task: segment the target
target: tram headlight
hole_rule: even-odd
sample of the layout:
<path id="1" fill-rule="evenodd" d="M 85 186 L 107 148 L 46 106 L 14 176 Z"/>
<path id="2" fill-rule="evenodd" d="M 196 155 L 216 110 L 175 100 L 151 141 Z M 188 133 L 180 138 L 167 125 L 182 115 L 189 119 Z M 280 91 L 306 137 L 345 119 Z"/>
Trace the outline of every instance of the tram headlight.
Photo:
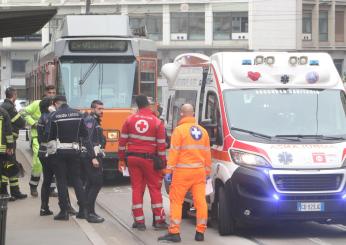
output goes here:
<path id="1" fill-rule="evenodd" d="M 113 131 L 108 131 L 107 134 L 107 139 L 113 141 L 117 141 L 119 138 L 119 131 L 117 130 L 111 130 Z"/>

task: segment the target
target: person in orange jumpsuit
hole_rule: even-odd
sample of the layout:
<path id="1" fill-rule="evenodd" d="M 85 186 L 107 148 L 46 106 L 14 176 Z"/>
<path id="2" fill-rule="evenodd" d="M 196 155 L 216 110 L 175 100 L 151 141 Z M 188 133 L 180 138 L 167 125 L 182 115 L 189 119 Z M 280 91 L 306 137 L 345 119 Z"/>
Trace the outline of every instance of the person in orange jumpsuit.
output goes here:
<path id="1" fill-rule="evenodd" d="M 196 123 L 194 116 L 194 110 L 192 104 L 186 104 L 181 107 L 180 113 L 181 118 L 178 125 L 173 132 L 171 139 L 171 145 L 168 157 L 165 180 L 171 183 L 169 195 L 170 199 L 170 224 L 167 234 L 157 239 L 160 241 L 177 242 L 181 242 L 180 233 L 180 225 L 182 217 L 182 205 L 187 192 L 191 190 L 193 197 L 194 205 L 197 211 L 197 216 L 195 241 L 204 241 L 204 233 L 207 226 L 208 212 L 205 194 L 206 180 L 210 173 L 211 160 L 210 141 L 207 131 Z"/>

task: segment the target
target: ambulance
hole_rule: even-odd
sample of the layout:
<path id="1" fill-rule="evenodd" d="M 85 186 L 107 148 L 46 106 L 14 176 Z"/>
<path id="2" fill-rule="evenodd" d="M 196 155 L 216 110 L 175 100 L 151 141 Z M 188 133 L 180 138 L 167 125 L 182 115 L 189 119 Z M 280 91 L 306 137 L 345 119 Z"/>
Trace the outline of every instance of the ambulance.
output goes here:
<path id="1" fill-rule="evenodd" d="M 167 80 L 170 91 L 166 115 L 167 131 L 169 137 L 177 125 L 180 105 L 190 102 L 195 108 L 195 116 L 198 122 L 207 129 L 211 140 L 213 192 L 207 198 L 210 213 L 217 221 L 219 233 L 223 235 L 232 234 L 239 224 L 252 224 L 260 222 L 305 221 L 346 224 L 346 191 L 345 187 L 346 165 L 346 98 L 343 84 L 330 56 L 325 53 L 255 52 L 219 52 L 210 57 L 200 54 L 190 53 L 179 55 L 174 61 L 163 66 L 162 73 Z M 193 206 L 192 198 L 187 194 L 183 207 L 183 216 Z"/>

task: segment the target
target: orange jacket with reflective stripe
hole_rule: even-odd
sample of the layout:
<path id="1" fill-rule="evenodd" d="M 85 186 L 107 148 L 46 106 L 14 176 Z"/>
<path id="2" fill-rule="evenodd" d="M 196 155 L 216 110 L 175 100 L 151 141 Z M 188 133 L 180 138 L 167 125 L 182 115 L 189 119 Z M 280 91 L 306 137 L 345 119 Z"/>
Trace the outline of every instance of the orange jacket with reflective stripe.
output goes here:
<path id="1" fill-rule="evenodd" d="M 169 152 L 166 173 L 172 173 L 173 169 L 178 168 L 199 168 L 204 167 L 208 175 L 210 172 L 211 161 L 210 140 L 207 131 L 202 127 L 197 124 L 194 117 L 186 117 L 181 119 L 178 126 L 174 130 L 171 139 L 171 147 Z"/>

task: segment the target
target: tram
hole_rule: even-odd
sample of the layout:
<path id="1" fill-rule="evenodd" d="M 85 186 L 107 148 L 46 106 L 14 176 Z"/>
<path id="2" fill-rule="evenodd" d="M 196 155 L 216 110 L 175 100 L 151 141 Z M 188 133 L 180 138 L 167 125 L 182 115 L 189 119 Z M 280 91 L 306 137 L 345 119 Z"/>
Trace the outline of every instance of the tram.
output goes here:
<path id="1" fill-rule="evenodd" d="M 92 101 L 99 98 L 104 104 L 105 109 L 102 120 L 102 125 L 107 142 L 106 149 L 106 156 L 103 164 L 105 177 L 113 176 L 118 170 L 118 142 L 121 128 L 127 116 L 133 112 L 134 104 L 134 97 L 138 94 L 144 94 L 156 101 L 157 95 L 157 51 L 154 41 L 133 34 L 130 28 L 128 16 L 112 15 L 72 15 L 65 17 L 57 38 L 41 50 L 35 58 L 27 65 L 26 84 L 27 94 L 30 100 L 41 99 L 44 91 L 44 87 L 51 84 L 56 86 L 58 94 L 65 95 L 70 106 L 84 111 L 89 109 Z"/>

